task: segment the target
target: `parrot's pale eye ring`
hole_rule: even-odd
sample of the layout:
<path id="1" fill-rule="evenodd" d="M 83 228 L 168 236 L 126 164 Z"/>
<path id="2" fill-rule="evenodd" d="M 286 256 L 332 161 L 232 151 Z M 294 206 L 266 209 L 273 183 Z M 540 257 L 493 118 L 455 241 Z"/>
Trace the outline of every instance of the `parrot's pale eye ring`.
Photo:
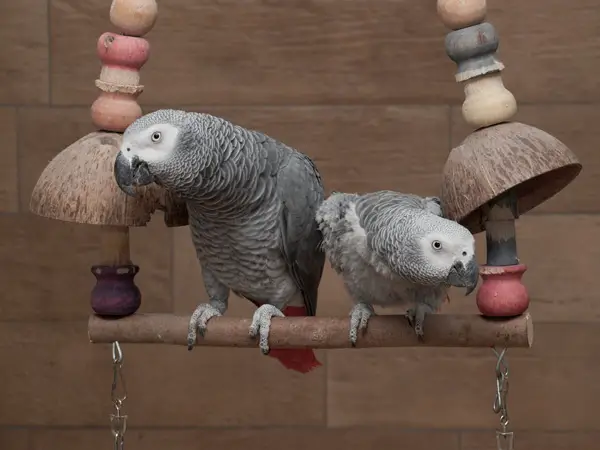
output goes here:
<path id="1" fill-rule="evenodd" d="M 442 243 L 440 241 L 436 240 L 434 241 L 433 241 L 431 245 L 434 250 L 441 250 L 442 246 Z"/>
<path id="2" fill-rule="evenodd" d="M 151 136 L 151 140 L 156 143 L 160 141 L 162 137 L 162 135 L 160 132 L 156 131 Z"/>

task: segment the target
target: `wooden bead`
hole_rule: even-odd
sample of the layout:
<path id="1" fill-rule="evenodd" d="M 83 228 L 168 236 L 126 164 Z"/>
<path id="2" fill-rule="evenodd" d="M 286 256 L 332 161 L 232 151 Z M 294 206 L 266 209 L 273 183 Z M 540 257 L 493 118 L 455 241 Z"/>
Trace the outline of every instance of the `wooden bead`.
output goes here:
<path id="1" fill-rule="evenodd" d="M 515 190 L 509 190 L 488 203 L 487 206 L 485 225 L 486 235 L 486 254 L 488 266 L 507 266 L 519 264 L 519 259 L 517 255 L 517 249 L 515 220 L 519 217 L 518 204 L 518 198 Z"/>
<path id="2" fill-rule="evenodd" d="M 116 92 L 115 93 L 103 92 L 91 106 L 91 114 L 94 125 L 100 130 L 118 132 L 124 132 L 127 127 L 143 114 L 141 108 L 133 96 Z"/>
<path id="3" fill-rule="evenodd" d="M 446 36 L 445 45 L 447 54 L 457 65 L 457 71 L 455 75 L 456 82 L 462 82 L 472 78 L 492 72 L 500 71 L 504 69 L 504 65 L 497 59 L 495 53 L 499 45 L 499 38 L 492 24 L 486 22 L 477 25 L 451 32 Z"/>
<path id="4" fill-rule="evenodd" d="M 101 255 L 100 265 L 104 265 L 115 266 L 131 264 L 130 249 L 130 241 L 129 228 L 124 226 L 103 226 L 101 229 L 101 240 L 102 244 L 100 253 Z"/>
<path id="5" fill-rule="evenodd" d="M 487 10 L 486 5 L 486 0 L 437 0 L 437 9 L 438 15 L 443 24 L 450 29 L 457 30 L 461 28 L 465 28 L 482 22 L 485 18 Z"/>
<path id="6" fill-rule="evenodd" d="M 511 92 L 504 87 L 501 76 L 499 72 L 495 72 L 487 75 L 471 79 L 465 83 L 464 91 L 465 93 L 465 100 L 462 106 L 462 114 L 465 121 L 472 126 L 476 128 L 480 128 L 508 121 L 517 113 L 517 103 L 515 98 Z"/>
<path id="7" fill-rule="evenodd" d="M 158 13 L 158 8 L 156 0 L 113 0 L 110 9 L 110 19 L 112 24 L 120 30 L 123 34 L 131 36 L 142 36 L 148 33 L 153 27 L 156 21 Z"/>

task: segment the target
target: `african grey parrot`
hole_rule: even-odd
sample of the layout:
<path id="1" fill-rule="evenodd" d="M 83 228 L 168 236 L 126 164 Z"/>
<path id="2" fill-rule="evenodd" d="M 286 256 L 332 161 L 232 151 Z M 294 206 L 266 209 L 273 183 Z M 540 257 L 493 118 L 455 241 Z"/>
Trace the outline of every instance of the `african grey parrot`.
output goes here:
<path id="1" fill-rule="evenodd" d="M 318 225 L 323 234 L 322 249 L 327 252 L 328 258 L 334 270 L 343 277 L 345 286 L 355 303 L 350 315 L 350 342 L 356 346 L 358 331 L 366 329 L 369 319 L 374 313 L 373 305 L 386 306 L 407 306 L 407 317 L 419 338 L 423 338 L 423 325 L 426 314 L 436 312 L 447 297 L 449 286 L 467 287 L 467 295 L 474 290 L 478 281 L 478 265 L 475 258 L 475 241 L 471 233 L 463 226 L 453 221 L 443 218 L 440 201 L 437 197 L 422 197 L 390 191 L 380 191 L 362 195 L 356 194 L 334 193 L 320 205 L 316 216 Z"/>
<path id="2" fill-rule="evenodd" d="M 221 118 L 206 114 L 167 109 L 143 115 L 127 128 L 114 167 L 115 179 L 122 190 L 130 195 L 136 195 L 132 187 L 156 182 L 186 202 L 192 239 L 202 271 L 209 302 L 198 306 L 191 318 L 188 337 L 188 349 L 192 349 L 196 339 L 196 329 L 203 336 L 210 318 L 226 313 L 230 290 L 257 305 L 249 331 L 250 336 L 259 338 L 259 346 L 263 353 L 276 357 L 288 368 L 302 372 L 307 372 L 320 365 L 311 349 L 269 349 L 268 336 L 272 317 L 316 315 L 318 288 L 324 267 L 325 255 L 318 247 L 322 237 L 315 220 L 315 213 L 325 196 L 319 172 L 309 157 L 260 132 L 246 129 Z"/>

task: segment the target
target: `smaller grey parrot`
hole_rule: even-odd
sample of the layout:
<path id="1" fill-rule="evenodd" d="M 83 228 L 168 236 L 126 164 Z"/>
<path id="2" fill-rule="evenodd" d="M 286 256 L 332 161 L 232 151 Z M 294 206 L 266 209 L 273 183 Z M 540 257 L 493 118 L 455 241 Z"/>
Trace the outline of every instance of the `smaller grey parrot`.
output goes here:
<path id="1" fill-rule="evenodd" d="M 373 306 L 406 306 L 408 320 L 419 338 L 423 338 L 425 316 L 438 310 L 448 295 L 449 286 L 467 287 L 467 295 L 474 290 L 478 282 L 478 266 L 475 256 L 475 243 L 473 235 L 464 227 L 456 222 L 443 218 L 440 200 L 436 197 L 422 197 L 390 191 L 380 191 L 362 195 L 356 194 L 334 193 L 322 203 L 317 212 L 316 219 L 323 236 L 321 247 L 326 253 L 334 270 L 343 277 L 344 283 L 355 304 L 350 314 L 350 327 L 349 338 L 353 346 L 357 343 L 358 332 L 366 330 L 369 318 L 375 314 Z"/>

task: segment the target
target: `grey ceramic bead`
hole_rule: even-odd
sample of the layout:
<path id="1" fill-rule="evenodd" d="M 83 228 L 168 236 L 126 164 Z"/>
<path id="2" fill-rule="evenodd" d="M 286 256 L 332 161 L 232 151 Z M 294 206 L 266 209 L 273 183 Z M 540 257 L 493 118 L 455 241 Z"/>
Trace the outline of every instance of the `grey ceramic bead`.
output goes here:
<path id="1" fill-rule="evenodd" d="M 451 32 L 446 37 L 445 43 L 447 55 L 457 64 L 457 70 L 456 77 L 457 81 L 464 81 L 471 78 L 485 74 L 502 70 L 504 66 L 497 58 L 495 54 L 499 46 L 499 38 L 493 25 L 488 22 L 485 22 L 480 24 Z"/>

